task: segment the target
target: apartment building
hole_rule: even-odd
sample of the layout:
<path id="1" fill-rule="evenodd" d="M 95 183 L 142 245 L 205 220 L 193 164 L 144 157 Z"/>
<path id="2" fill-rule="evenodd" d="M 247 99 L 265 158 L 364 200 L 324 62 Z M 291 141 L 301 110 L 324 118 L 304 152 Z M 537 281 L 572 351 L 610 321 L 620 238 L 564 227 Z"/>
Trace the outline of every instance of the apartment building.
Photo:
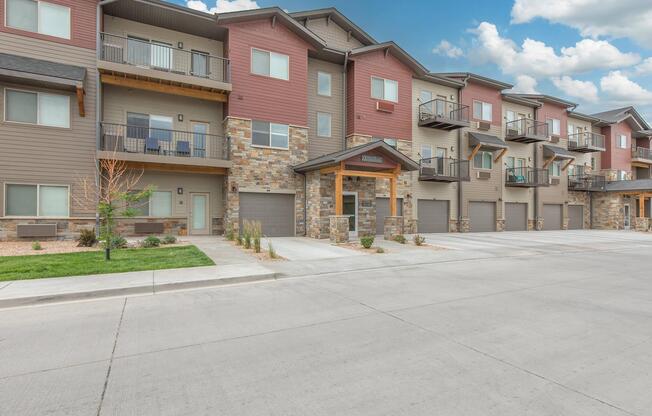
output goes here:
<path id="1" fill-rule="evenodd" d="M 138 216 L 118 221 L 123 235 L 162 234 L 220 235 L 228 228 L 239 230 L 245 219 L 261 221 L 266 236 L 304 235 L 341 241 L 355 235 L 410 233 L 649 227 L 650 169 L 650 128 L 632 106 L 590 116 L 575 111 L 578 105 L 555 97 L 510 93 L 512 85 L 472 73 L 434 73 L 393 42 L 379 42 L 333 8 L 287 14 L 278 7 L 212 15 L 157 0 L 74 1 L 56 0 L 3 0 L 0 9 L 4 17 L 0 32 L 0 88 L 4 97 L 0 130 L 1 239 L 71 237 L 82 227 L 96 227 L 94 203 L 83 198 L 79 178 L 95 178 L 98 160 L 120 160 L 141 177 L 136 188 L 155 187 L 151 198 L 138 206 Z"/>

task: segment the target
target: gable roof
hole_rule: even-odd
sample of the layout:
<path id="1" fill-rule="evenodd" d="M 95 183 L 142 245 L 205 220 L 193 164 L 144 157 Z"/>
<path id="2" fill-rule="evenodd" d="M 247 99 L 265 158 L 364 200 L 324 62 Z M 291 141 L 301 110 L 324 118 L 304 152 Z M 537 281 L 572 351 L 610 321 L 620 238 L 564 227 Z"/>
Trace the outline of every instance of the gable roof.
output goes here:
<path id="1" fill-rule="evenodd" d="M 510 102 L 527 106 L 537 108 L 541 107 L 543 104 L 535 100 L 528 99 L 512 93 L 502 93 L 503 100 Z"/>
<path id="2" fill-rule="evenodd" d="M 351 32 L 352 36 L 359 40 L 362 44 L 366 46 L 377 43 L 377 41 L 362 29 L 350 20 L 336 8 L 332 7 L 328 8 L 318 9 L 290 13 L 291 17 L 297 20 L 304 20 L 309 19 L 326 18 L 331 20 L 347 31 Z"/>
<path id="3" fill-rule="evenodd" d="M 601 120 L 605 125 L 618 123 L 630 119 L 636 123 L 638 130 L 650 130 L 650 126 L 637 110 L 632 106 L 628 106 L 619 108 L 597 113 L 591 115 Z"/>
<path id="4" fill-rule="evenodd" d="M 487 86 L 500 90 L 509 89 L 513 87 L 513 85 L 497 80 L 482 76 L 474 73 L 466 72 L 448 72 L 444 73 L 431 73 L 431 75 L 441 76 L 449 78 L 469 80 L 472 80 Z"/>
<path id="5" fill-rule="evenodd" d="M 405 65 L 411 69 L 416 75 L 423 76 L 428 74 L 428 70 L 420 63 L 394 42 L 392 41 L 385 42 L 362 47 L 351 50 L 349 54 L 351 56 L 361 55 L 366 53 L 375 52 L 381 50 L 386 50 L 398 59 Z"/>
<path id="6" fill-rule="evenodd" d="M 527 94 L 513 93 L 511 95 L 523 98 L 556 104 L 563 106 L 567 108 L 573 107 L 574 108 L 578 106 L 578 104 L 556 97 L 544 94 Z"/>

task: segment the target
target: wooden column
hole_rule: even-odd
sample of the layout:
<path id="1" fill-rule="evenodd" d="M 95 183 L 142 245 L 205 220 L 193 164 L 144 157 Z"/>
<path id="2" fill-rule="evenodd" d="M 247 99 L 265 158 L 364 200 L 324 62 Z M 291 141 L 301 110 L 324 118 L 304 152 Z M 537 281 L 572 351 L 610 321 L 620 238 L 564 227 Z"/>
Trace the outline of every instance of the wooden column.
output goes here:
<path id="1" fill-rule="evenodd" d="M 644 194 L 640 194 L 639 197 L 639 213 L 638 217 L 640 218 L 644 218 L 645 216 L 645 196 Z"/>
<path id="2" fill-rule="evenodd" d="M 335 215 L 343 215 L 343 176 L 341 170 L 335 172 Z"/>
<path id="3" fill-rule="evenodd" d="M 392 178 L 390 178 L 390 216 L 397 216 L 397 186 L 398 178 L 400 174 L 401 170 L 401 166 L 399 165 L 394 169 L 394 173 Z"/>

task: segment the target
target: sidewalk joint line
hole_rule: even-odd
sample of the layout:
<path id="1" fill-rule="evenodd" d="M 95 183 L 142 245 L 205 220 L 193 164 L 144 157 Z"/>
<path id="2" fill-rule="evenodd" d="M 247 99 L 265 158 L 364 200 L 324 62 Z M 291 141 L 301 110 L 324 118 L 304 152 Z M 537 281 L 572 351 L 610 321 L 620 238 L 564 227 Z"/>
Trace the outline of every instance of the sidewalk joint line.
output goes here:
<path id="1" fill-rule="evenodd" d="M 125 297 L 116 332 L 113 347 L 110 358 L 105 379 L 101 396 L 96 415 L 99 416 L 101 413 L 102 407 L 107 389 L 110 376 L 115 353 L 122 323 L 128 299 L 128 297 Z"/>

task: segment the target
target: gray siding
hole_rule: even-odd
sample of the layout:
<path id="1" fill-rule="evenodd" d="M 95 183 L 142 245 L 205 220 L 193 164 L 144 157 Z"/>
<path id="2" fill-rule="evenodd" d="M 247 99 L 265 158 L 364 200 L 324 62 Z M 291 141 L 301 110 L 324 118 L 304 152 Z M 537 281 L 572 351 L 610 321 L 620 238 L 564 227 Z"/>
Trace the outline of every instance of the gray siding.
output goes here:
<path id="1" fill-rule="evenodd" d="M 308 61 L 308 116 L 309 158 L 315 158 L 325 154 L 332 153 L 343 149 L 343 140 L 344 135 L 343 128 L 343 66 L 311 58 Z M 317 137 L 317 113 L 319 112 L 331 114 L 331 137 Z M 331 74 L 331 96 L 322 96 L 317 94 L 318 72 L 323 72 Z"/>
<path id="2" fill-rule="evenodd" d="M 328 24 L 326 18 L 319 18 L 317 19 L 309 19 L 307 23 L 306 27 L 315 33 L 327 43 L 329 47 L 341 50 L 349 50 L 363 46 L 362 43 L 352 36 L 348 39 L 347 31 L 332 21 Z"/>

